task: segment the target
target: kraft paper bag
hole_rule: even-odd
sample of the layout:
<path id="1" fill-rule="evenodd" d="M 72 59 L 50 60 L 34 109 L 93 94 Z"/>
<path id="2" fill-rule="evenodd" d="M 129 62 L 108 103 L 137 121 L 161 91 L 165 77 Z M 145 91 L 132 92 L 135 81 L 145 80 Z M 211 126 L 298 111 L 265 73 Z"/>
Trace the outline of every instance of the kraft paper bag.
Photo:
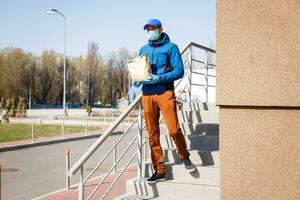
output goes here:
<path id="1" fill-rule="evenodd" d="M 128 61 L 128 68 L 130 72 L 131 76 L 131 77 L 134 81 L 139 82 L 150 79 L 151 70 L 151 66 L 150 65 L 149 60 L 146 54 L 142 54 L 142 55 L 134 59 Z"/>

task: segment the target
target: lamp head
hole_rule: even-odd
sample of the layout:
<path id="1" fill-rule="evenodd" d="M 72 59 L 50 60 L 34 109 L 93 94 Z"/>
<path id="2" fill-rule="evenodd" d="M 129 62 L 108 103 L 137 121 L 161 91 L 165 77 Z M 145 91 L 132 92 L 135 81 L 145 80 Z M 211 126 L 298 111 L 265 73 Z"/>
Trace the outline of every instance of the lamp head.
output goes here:
<path id="1" fill-rule="evenodd" d="M 50 8 L 46 13 L 49 15 L 54 15 L 59 12 L 55 9 L 54 8 Z"/>

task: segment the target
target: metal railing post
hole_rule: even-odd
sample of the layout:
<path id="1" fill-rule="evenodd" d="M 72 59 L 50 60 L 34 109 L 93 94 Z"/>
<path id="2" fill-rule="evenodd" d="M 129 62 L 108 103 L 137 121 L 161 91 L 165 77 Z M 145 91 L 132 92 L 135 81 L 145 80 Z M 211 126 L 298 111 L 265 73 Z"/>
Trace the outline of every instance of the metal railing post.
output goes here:
<path id="1" fill-rule="evenodd" d="M 144 144 L 144 163 L 146 163 L 148 155 L 148 149 L 146 148 L 148 148 L 147 144 L 147 140 Z M 147 136 L 145 136 L 145 141 L 147 138 Z"/>
<path id="2" fill-rule="evenodd" d="M 32 122 L 31 131 L 31 142 L 34 143 L 34 124 Z"/>
<path id="3" fill-rule="evenodd" d="M 114 164 L 116 164 L 117 156 L 116 145 L 113 150 L 113 167 L 115 165 L 114 169 L 114 173 L 118 172 L 117 171 L 117 165 Z M 113 145 L 117 144 L 116 143 L 116 141 L 113 141 Z"/>
<path id="4" fill-rule="evenodd" d="M 105 126 L 105 131 L 107 129 L 107 125 L 106 112 L 104 112 L 104 116 Z"/>
<path id="5" fill-rule="evenodd" d="M 137 178 L 142 178 L 142 116 L 141 111 L 142 113 L 141 109 L 142 111 L 141 105 L 141 101 L 139 101 L 138 108 L 138 135 L 137 139 L 138 137 L 138 141 L 137 158 Z"/>
<path id="6" fill-rule="evenodd" d="M 64 118 L 62 121 L 61 133 L 61 137 L 63 140 L 64 136 Z"/>
<path id="7" fill-rule="evenodd" d="M 67 191 L 70 187 L 70 178 L 68 174 L 68 173 L 70 166 L 70 150 L 68 149 L 67 148 L 65 153 L 66 161 L 66 189 Z"/>
<path id="8" fill-rule="evenodd" d="M 2 169 L 0 164 L 0 200 L 1 200 L 2 194 L 1 189 L 2 185 L 1 187 L 1 181 Z"/>
<path id="9" fill-rule="evenodd" d="M 85 134 L 88 135 L 88 119 L 86 122 L 85 130 Z"/>
<path id="10" fill-rule="evenodd" d="M 80 179 L 79 184 L 78 199 L 80 200 L 84 200 L 84 185 L 83 180 L 84 182 L 83 177 L 83 166 L 81 166 L 80 171 L 80 175 L 79 173 Z"/>
<path id="11" fill-rule="evenodd" d="M 145 170 L 143 174 L 143 178 L 145 178 L 146 172 L 146 164 L 148 156 L 148 144 L 147 146 L 148 141 L 145 141 L 144 144 L 144 152 L 143 157 L 144 155 L 143 161 L 144 159 L 143 168 Z M 143 137 L 146 139 L 144 140 L 147 140 L 147 136 Z"/>
<path id="12" fill-rule="evenodd" d="M 131 124 L 130 123 L 129 119 L 130 115 L 131 114 L 128 114 L 127 121 L 127 125 Z"/>
<path id="13" fill-rule="evenodd" d="M 192 46 L 190 46 L 189 49 L 190 53 L 189 58 L 190 64 L 188 65 L 189 67 L 188 82 L 189 82 L 188 93 L 188 102 L 191 103 L 191 99 L 192 93 L 191 95 L 192 89 Z"/>
<path id="14" fill-rule="evenodd" d="M 208 102 L 208 52 L 206 49 L 205 53 L 206 51 L 205 66 L 205 84 L 206 98 L 206 102 Z"/>

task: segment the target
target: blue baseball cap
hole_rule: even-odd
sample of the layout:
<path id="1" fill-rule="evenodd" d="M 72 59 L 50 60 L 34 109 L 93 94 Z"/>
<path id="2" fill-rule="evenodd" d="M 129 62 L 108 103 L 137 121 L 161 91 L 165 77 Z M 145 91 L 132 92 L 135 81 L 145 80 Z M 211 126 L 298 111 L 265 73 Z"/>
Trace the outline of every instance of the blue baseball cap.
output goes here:
<path id="1" fill-rule="evenodd" d="M 152 26 L 161 27 L 162 26 L 161 22 L 157 19 L 150 19 L 146 25 L 144 25 L 144 30 L 146 30 L 150 24 Z"/>

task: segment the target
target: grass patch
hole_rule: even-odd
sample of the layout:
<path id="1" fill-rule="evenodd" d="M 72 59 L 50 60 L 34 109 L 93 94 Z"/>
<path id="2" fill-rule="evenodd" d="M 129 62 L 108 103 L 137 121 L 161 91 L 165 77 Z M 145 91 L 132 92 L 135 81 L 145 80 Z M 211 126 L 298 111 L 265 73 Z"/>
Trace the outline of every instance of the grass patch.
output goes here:
<path id="1" fill-rule="evenodd" d="M 30 124 L 0 124 L 0 143 L 21 140 L 31 139 L 31 129 L 32 129 Z M 61 135 L 61 125 L 34 125 L 34 138 L 46 137 L 55 136 Z M 85 132 L 85 127 L 81 126 L 65 126 L 64 131 L 64 135 L 71 134 Z M 101 130 L 101 128 L 99 127 L 88 127 L 88 131 L 94 131 Z"/>

